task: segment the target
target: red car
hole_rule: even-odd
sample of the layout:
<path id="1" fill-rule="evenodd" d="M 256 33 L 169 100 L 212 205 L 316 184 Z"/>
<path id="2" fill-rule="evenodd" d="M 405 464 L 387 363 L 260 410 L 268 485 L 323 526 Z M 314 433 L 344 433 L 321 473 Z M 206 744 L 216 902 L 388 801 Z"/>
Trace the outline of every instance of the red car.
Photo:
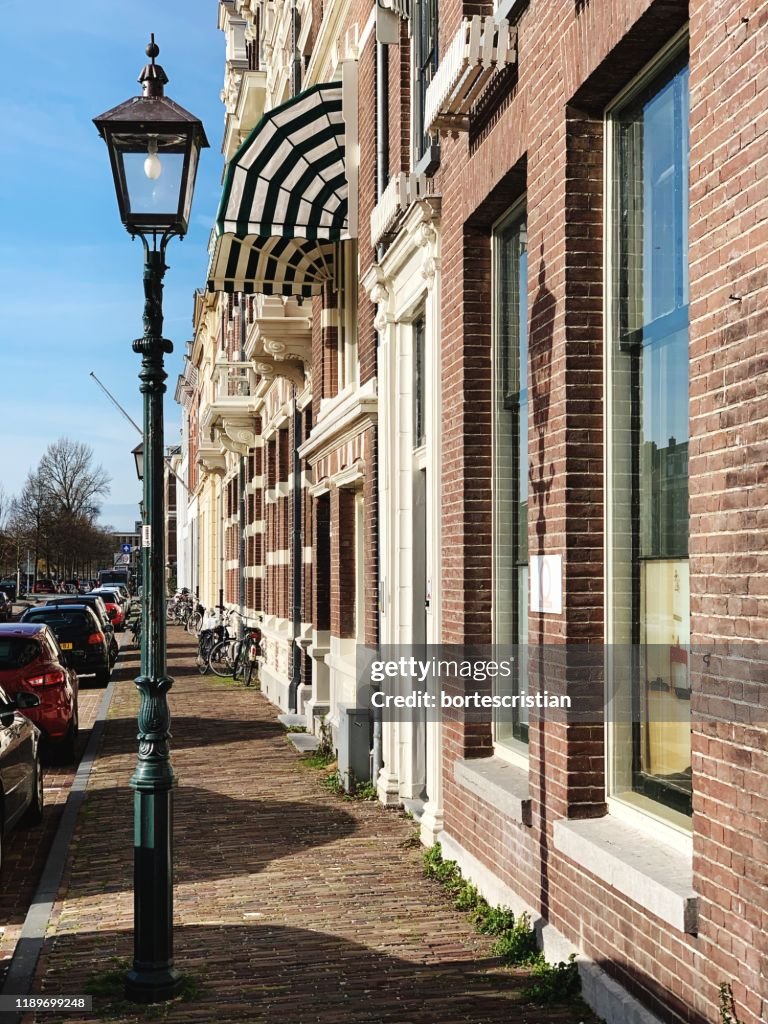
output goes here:
<path id="1" fill-rule="evenodd" d="M 50 748 L 65 761 L 74 760 L 78 727 L 78 677 L 76 672 L 66 665 L 57 641 L 51 629 L 43 623 L 15 623 L 0 625 L 0 686 L 12 697 L 23 691 L 35 694 L 40 700 L 39 706 L 26 710 L 25 714 L 42 732 Z"/>
<path id="2" fill-rule="evenodd" d="M 40 579 L 33 584 L 32 591 L 33 594 L 44 593 L 54 593 L 58 592 L 58 586 L 52 579 Z"/>
<path id="3" fill-rule="evenodd" d="M 116 602 L 111 601 L 103 592 L 97 596 L 100 596 L 106 608 L 109 619 L 116 631 L 122 631 L 125 627 L 125 615 L 121 606 Z"/>

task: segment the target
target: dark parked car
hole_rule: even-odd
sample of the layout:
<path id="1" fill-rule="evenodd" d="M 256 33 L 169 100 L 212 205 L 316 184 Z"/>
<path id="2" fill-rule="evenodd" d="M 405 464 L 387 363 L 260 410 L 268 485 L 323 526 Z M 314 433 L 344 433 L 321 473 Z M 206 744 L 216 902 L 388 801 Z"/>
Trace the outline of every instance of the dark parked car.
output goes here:
<path id="1" fill-rule="evenodd" d="M 46 624 L 38 623 L 14 623 L 0 626 L 0 686 L 14 699 L 23 693 L 37 695 L 40 704 L 25 713 L 41 731 L 52 751 L 66 761 L 73 761 L 79 726 L 78 705 L 78 675 L 67 663 L 54 635 Z"/>
<path id="2" fill-rule="evenodd" d="M 48 624 L 56 637 L 68 665 L 73 668 L 81 675 L 95 674 L 97 684 L 106 686 L 109 681 L 111 669 L 110 647 L 108 639 L 92 609 L 81 603 L 61 606 L 44 604 L 27 609 L 21 617 L 20 622 L 41 623 Z"/>
<path id="3" fill-rule="evenodd" d="M 111 659 L 113 665 L 119 651 L 119 647 L 115 635 L 115 629 L 105 603 L 101 596 L 96 594 L 89 594 L 80 596 L 74 596 L 64 595 L 53 597 L 46 602 L 46 606 L 87 605 L 94 611 L 109 642 Z"/>
<path id="4" fill-rule="evenodd" d="M 43 804 L 43 775 L 39 753 L 39 742 L 40 732 L 26 715 L 40 702 L 36 695 L 24 692 L 12 698 L 0 687 L 0 783 L 3 793 L 3 799 L 0 805 L 0 867 L 3 861 L 2 851 L 4 836 L 20 821 L 30 824 L 37 824 L 42 820 Z"/>
<path id="5" fill-rule="evenodd" d="M 0 622 L 9 622 L 12 617 L 13 607 L 12 600 L 8 595 L 6 591 L 0 590 Z"/>
<path id="6" fill-rule="evenodd" d="M 18 597 L 17 586 L 17 581 L 15 577 L 9 577 L 0 580 L 0 590 L 4 592 L 11 601 L 15 601 Z"/>

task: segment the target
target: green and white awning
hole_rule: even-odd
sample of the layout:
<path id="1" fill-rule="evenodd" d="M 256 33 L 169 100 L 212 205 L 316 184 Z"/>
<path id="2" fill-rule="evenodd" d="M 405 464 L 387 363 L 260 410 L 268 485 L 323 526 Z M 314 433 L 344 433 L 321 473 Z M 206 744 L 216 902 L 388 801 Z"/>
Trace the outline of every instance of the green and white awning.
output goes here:
<path id="1" fill-rule="evenodd" d="M 228 233 L 212 238 L 211 257 L 208 275 L 208 291 L 236 292 L 309 297 L 320 292 L 324 283 L 333 277 L 335 242 L 320 242 L 274 236 L 269 237 L 251 236 L 241 240 Z"/>
<path id="2" fill-rule="evenodd" d="M 287 102 L 267 112 L 227 165 L 222 197 L 212 239 L 208 286 L 210 290 L 257 292 L 268 294 L 307 295 L 317 293 L 332 274 L 334 245 L 348 230 L 348 186 L 345 162 L 345 125 L 342 113 L 342 82 L 317 84 Z"/>

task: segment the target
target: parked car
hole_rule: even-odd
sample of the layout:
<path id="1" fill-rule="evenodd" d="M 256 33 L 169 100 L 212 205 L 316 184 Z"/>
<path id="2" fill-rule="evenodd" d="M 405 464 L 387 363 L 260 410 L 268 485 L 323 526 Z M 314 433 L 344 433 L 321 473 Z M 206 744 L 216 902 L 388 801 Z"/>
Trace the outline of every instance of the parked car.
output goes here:
<path id="1" fill-rule="evenodd" d="M 58 641 L 67 663 L 81 675 L 95 675 L 97 684 L 106 686 L 109 681 L 111 670 L 110 645 L 98 619 L 91 608 L 83 604 L 69 604 L 64 606 L 53 604 L 44 604 L 26 609 L 19 622 L 44 623 L 50 626 Z"/>
<path id="2" fill-rule="evenodd" d="M 114 605 L 107 605 L 101 595 L 93 594 L 81 595 L 83 596 L 65 595 L 51 597 L 45 604 L 49 606 L 85 605 L 91 608 L 96 615 L 101 627 L 109 642 L 111 662 L 113 665 L 119 651 L 119 647 L 115 635 L 114 619 L 121 614 L 119 608 Z M 111 608 L 114 615 L 110 613 Z"/>
<path id="3" fill-rule="evenodd" d="M 5 591 L 0 590 L 0 622 L 8 622 L 11 620 L 13 611 L 13 602 Z"/>
<path id="4" fill-rule="evenodd" d="M 122 611 L 124 619 L 127 619 L 131 606 L 131 600 L 123 588 L 118 585 L 104 585 L 91 592 L 100 595 L 105 602 L 109 601 L 114 604 L 118 605 Z"/>
<path id="5" fill-rule="evenodd" d="M 6 834 L 18 823 L 39 824 L 43 813 L 43 772 L 41 767 L 39 746 L 40 732 L 28 716 L 39 703 L 39 696 L 25 691 L 12 696 L 0 688 L 0 783 L 4 797 L 0 805 L 0 867 L 3 862 L 3 841 Z"/>
<path id="6" fill-rule="evenodd" d="M 17 581 L 15 577 L 8 577 L 0 580 L 0 590 L 4 592 L 11 601 L 15 601 L 18 597 L 17 586 Z"/>
<path id="7" fill-rule="evenodd" d="M 48 578 L 38 580 L 33 584 L 32 591 L 33 594 L 44 593 L 57 593 L 57 586 L 53 580 Z"/>
<path id="8" fill-rule="evenodd" d="M 41 731 L 51 750 L 64 760 L 73 761 L 79 726 L 78 703 L 78 675 L 68 664 L 51 629 L 45 623 L 16 623 L 0 626 L 0 686 L 13 698 L 23 693 L 34 694 L 40 699 L 38 705 L 24 712 Z"/>

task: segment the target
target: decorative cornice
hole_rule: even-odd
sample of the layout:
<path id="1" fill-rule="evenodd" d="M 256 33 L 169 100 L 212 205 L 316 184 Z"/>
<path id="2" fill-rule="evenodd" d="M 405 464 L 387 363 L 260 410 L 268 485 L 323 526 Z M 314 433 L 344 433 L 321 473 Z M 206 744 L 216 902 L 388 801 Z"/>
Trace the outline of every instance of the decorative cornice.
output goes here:
<path id="1" fill-rule="evenodd" d="M 197 452 L 197 462 L 203 472 L 208 475 L 223 477 L 226 471 L 226 455 L 218 448 L 212 447 L 200 448 Z"/>
<path id="2" fill-rule="evenodd" d="M 375 378 L 345 396 L 340 396 L 327 411 L 323 411 L 309 437 L 298 449 L 300 457 L 308 459 L 313 466 L 320 459 L 334 450 L 345 440 L 355 436 L 371 425 L 376 425 L 378 417 L 377 382 Z"/>

